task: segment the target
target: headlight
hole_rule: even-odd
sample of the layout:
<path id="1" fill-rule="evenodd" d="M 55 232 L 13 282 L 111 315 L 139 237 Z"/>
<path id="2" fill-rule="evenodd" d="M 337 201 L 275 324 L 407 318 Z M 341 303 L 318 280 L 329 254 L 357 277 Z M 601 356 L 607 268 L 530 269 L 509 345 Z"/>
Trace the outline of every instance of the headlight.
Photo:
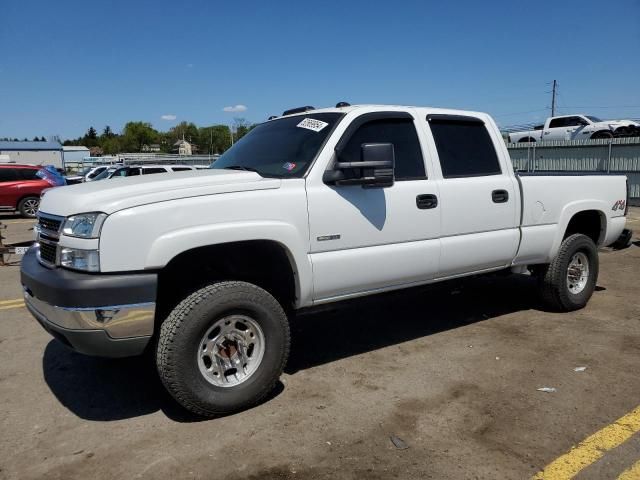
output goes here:
<path id="1" fill-rule="evenodd" d="M 99 254 L 99 250 L 87 250 L 64 247 L 60 250 L 60 265 L 67 268 L 78 270 L 93 272 L 98 272 L 100 267 Z"/>
<path id="2" fill-rule="evenodd" d="M 102 225 L 107 216 L 105 213 L 92 212 L 94 213 L 87 213 L 74 215 L 66 218 L 63 228 L 63 233 L 68 236 L 84 238 L 98 238 L 99 236 Z"/>

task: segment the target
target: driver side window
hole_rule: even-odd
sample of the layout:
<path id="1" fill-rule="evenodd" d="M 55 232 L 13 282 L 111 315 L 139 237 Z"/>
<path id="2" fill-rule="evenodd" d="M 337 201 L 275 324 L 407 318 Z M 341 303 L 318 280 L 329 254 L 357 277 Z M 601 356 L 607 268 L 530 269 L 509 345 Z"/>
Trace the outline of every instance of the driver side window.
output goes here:
<path id="1" fill-rule="evenodd" d="M 347 162 L 356 162 L 361 161 L 361 145 L 367 143 L 390 143 L 394 145 L 395 161 L 395 181 L 426 179 L 425 167 L 420 145 L 413 121 L 409 119 L 383 119 L 368 122 L 359 127 L 341 152 L 340 161 Z"/>
<path id="2" fill-rule="evenodd" d="M 580 117 L 568 117 L 566 122 L 566 126 L 582 126 L 588 123 L 585 120 Z"/>

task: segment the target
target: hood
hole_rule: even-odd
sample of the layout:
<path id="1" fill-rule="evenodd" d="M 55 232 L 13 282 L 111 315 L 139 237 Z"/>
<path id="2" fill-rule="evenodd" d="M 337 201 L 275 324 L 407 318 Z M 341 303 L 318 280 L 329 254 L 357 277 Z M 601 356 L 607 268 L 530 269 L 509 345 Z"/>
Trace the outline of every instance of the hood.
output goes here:
<path id="1" fill-rule="evenodd" d="M 41 200 L 40 211 L 54 215 L 65 216 L 88 212 L 103 212 L 109 214 L 124 209 L 147 204 L 198 196 L 255 190 L 274 189 L 280 187 L 281 179 L 265 178 L 254 172 L 250 172 L 218 169 L 217 170 L 189 171 L 110 179 L 56 188 L 47 191 Z"/>

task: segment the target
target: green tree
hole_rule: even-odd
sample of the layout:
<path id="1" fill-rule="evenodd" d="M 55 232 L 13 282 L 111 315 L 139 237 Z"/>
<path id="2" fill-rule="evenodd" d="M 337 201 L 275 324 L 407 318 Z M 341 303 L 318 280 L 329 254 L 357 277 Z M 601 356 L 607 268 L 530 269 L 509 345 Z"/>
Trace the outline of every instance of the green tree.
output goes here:
<path id="1" fill-rule="evenodd" d="M 139 122 L 129 122 L 125 125 L 121 139 L 121 148 L 123 148 L 127 151 L 140 151 L 143 145 L 147 144 L 156 143 L 158 136 L 158 132 L 154 129 L 152 127 L 150 123 L 137 121 Z"/>
<path id="2" fill-rule="evenodd" d="M 105 138 L 112 138 L 115 136 L 111 129 L 111 128 L 108 124 L 103 130 L 102 137 Z"/>
<path id="3" fill-rule="evenodd" d="M 96 140 L 97 138 L 97 132 L 94 127 L 91 126 L 88 130 L 85 136 L 88 139 L 92 140 Z"/>
<path id="4" fill-rule="evenodd" d="M 187 141 L 200 147 L 199 142 L 199 134 L 198 127 L 193 123 L 184 121 L 171 128 L 169 132 L 171 136 L 172 140 L 172 144 L 179 140 L 183 139 L 183 138 Z"/>
<path id="5" fill-rule="evenodd" d="M 201 153 L 212 154 L 221 153 L 230 147 L 231 142 L 229 126 L 224 125 L 212 125 L 214 126 L 204 127 L 199 129 L 199 143 Z"/>
<path id="6" fill-rule="evenodd" d="M 239 140 L 254 127 L 244 118 L 234 118 L 233 131 L 234 129 L 234 142 Z"/>
<path id="7" fill-rule="evenodd" d="M 121 145 L 121 136 L 111 136 L 113 137 L 103 139 L 100 145 L 105 155 L 110 155 L 119 153 L 123 152 Z"/>

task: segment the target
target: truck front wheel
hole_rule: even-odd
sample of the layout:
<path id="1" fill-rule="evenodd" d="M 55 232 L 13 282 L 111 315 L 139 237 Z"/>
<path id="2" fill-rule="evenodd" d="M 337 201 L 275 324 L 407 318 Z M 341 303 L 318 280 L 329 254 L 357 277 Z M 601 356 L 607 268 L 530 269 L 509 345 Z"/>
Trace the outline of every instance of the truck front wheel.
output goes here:
<path id="1" fill-rule="evenodd" d="M 253 284 L 235 281 L 213 283 L 193 293 L 177 305 L 161 326 L 156 354 L 156 363 L 160 377 L 165 387 L 182 406 L 197 414 L 210 417 L 227 414 L 253 406 L 265 398 L 274 387 L 285 366 L 289 354 L 290 338 L 288 320 L 281 306 L 271 294 Z"/>
<path id="2" fill-rule="evenodd" d="M 540 272 L 539 279 L 542 298 L 546 306 L 555 311 L 570 311 L 583 308 L 587 303 L 595 288 L 598 276 L 599 262 L 597 248 L 592 239 L 582 234 L 575 234 L 568 237 L 563 241 L 557 254 L 553 261 Z"/>
<path id="3" fill-rule="evenodd" d="M 609 139 L 614 137 L 614 135 L 612 132 L 608 131 L 604 130 L 606 131 L 599 131 L 591 135 L 590 139 Z"/>

